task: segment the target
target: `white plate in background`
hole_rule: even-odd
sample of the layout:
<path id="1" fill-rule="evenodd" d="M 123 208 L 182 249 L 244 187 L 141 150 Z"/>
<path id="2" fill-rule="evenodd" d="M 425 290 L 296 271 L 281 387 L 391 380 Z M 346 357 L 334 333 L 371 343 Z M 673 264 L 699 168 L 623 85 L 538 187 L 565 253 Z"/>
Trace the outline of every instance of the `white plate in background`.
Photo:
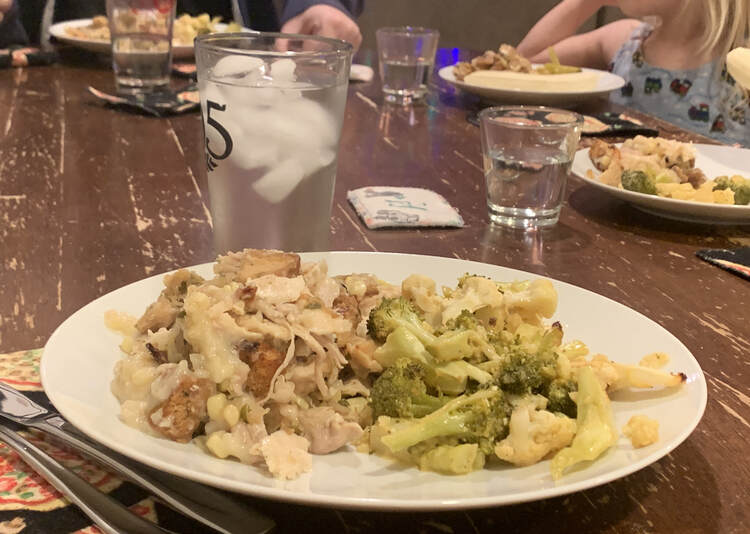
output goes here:
<path id="1" fill-rule="evenodd" d="M 80 48 L 99 53 L 111 53 L 111 46 L 110 41 L 80 38 L 71 36 L 66 33 L 66 28 L 73 28 L 90 26 L 92 19 L 87 18 L 65 21 L 56 23 L 50 26 L 50 34 L 58 40 L 64 43 L 76 46 Z M 192 43 L 188 45 L 181 44 L 179 45 L 173 44 L 172 51 L 174 59 L 183 59 L 192 58 L 194 54 L 194 47 Z M 223 23 L 218 23 L 214 25 L 218 32 L 226 30 L 227 24 Z M 242 31 L 251 31 L 244 27 Z"/>
<path id="2" fill-rule="evenodd" d="M 621 88 L 625 83 L 624 79 L 610 72 L 593 69 L 581 69 L 587 72 L 593 72 L 600 74 L 595 89 L 576 91 L 532 91 L 516 89 L 503 89 L 472 84 L 457 80 L 453 72 L 454 65 L 441 68 L 438 72 L 438 76 L 447 82 L 463 90 L 503 104 L 543 105 L 565 107 L 571 107 L 588 100 L 608 95 L 611 91 Z"/>
<path id="3" fill-rule="evenodd" d="M 691 222 L 714 224 L 750 224 L 750 206 L 717 204 L 675 199 L 646 194 L 623 189 L 603 183 L 596 179 L 588 177 L 588 171 L 592 171 L 596 177 L 602 173 L 590 161 L 588 148 L 576 152 L 571 171 L 588 183 L 614 196 L 633 204 L 637 208 L 652 214 L 672 219 Z M 750 179 L 750 149 L 743 149 L 722 145 L 693 144 L 696 150 L 695 167 L 701 169 L 709 180 L 720 176 L 738 174 Z"/>

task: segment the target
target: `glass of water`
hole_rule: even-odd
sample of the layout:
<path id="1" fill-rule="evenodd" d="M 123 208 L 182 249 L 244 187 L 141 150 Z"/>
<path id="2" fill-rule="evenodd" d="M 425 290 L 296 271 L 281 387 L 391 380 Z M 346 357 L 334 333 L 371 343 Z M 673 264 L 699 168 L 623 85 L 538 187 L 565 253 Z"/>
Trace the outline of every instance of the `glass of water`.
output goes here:
<path id="1" fill-rule="evenodd" d="M 205 156 L 216 252 L 220 254 L 249 247 L 302 251 L 327 250 L 338 150 L 346 102 L 352 46 L 341 40 L 309 36 L 254 32 L 198 36 L 195 44 L 197 75 L 203 119 Z"/>
<path id="2" fill-rule="evenodd" d="M 111 39 L 113 66 L 118 94 L 133 94 L 157 91 L 166 88 L 169 84 L 172 56 L 172 36 L 176 2 L 172 0 L 107 0 L 107 10 Z"/>
<path id="3" fill-rule="evenodd" d="M 427 86 L 432 73 L 439 37 L 439 32 L 430 28 L 408 27 L 397 27 L 381 28 L 376 31 L 376 35 L 379 58 L 379 70 L 386 101 L 405 105 L 422 98 L 427 94 Z"/>
<path id="4" fill-rule="evenodd" d="M 566 182 L 579 141 L 583 118 L 579 114 L 564 110 L 544 107 L 514 106 L 489 107 L 479 114 L 483 161 L 487 191 L 487 199 L 490 221 L 501 225 L 520 228 L 530 228 L 552 226 L 558 221 L 563 200 Z"/>

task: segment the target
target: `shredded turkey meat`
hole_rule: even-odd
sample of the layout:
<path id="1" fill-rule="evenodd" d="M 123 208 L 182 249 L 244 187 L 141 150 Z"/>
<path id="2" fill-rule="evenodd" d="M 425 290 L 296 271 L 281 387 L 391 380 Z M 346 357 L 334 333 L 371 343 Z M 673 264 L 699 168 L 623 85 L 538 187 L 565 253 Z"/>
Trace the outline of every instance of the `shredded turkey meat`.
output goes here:
<path id="1" fill-rule="evenodd" d="M 122 330 L 127 339 L 127 358 L 117 366 L 112 389 L 122 404 L 122 420 L 147 432 L 182 443 L 196 438 L 210 454 L 251 464 L 262 464 L 278 478 L 294 478 L 310 469 L 310 454 L 327 454 L 358 441 L 363 435 L 362 421 L 368 421 L 367 400 L 374 375 L 383 371 L 373 356 L 375 344 L 362 333 L 370 310 L 385 297 L 399 296 L 401 290 L 368 274 L 329 278 L 326 262 L 302 263 L 298 254 L 249 249 L 219 257 L 214 267 L 215 278 L 207 281 L 185 268 L 164 277 L 164 289 L 131 328 Z"/>

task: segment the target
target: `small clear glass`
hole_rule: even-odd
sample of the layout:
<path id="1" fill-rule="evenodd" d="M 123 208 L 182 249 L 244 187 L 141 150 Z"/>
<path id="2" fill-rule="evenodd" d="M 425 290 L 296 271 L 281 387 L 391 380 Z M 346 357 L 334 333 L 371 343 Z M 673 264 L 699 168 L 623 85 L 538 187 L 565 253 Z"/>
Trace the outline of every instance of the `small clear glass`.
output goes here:
<path id="1" fill-rule="evenodd" d="M 118 94 L 134 94 L 158 91 L 164 89 L 169 85 L 172 57 L 172 36 L 176 2 L 172 0 L 106 0 L 107 12 L 111 37 L 113 67 Z"/>
<path id="2" fill-rule="evenodd" d="M 346 102 L 352 46 L 342 40 L 299 35 L 254 32 L 198 36 L 195 42 L 197 76 L 203 119 L 207 175 L 216 252 L 220 254 L 249 247 L 302 251 L 327 250 L 339 144 Z"/>
<path id="3" fill-rule="evenodd" d="M 490 220 L 494 223 L 515 228 L 531 228 L 551 226 L 558 222 L 567 180 L 578 144 L 583 120 L 579 114 L 565 110 L 543 107 L 517 106 L 488 107 L 479 114 L 480 132 Z"/>
<path id="4" fill-rule="evenodd" d="M 420 99 L 424 98 L 428 90 L 428 84 L 432 74 L 439 37 L 439 32 L 433 29 L 408 27 L 395 27 L 381 28 L 376 31 L 376 36 L 379 58 L 379 69 L 382 86 L 386 101 L 404 105 Z"/>

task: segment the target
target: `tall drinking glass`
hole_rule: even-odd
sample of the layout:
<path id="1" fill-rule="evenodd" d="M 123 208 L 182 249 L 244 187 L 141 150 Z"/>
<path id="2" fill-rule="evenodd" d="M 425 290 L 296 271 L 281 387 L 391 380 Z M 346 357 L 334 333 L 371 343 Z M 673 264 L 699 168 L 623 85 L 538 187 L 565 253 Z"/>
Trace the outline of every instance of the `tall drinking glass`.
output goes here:
<path id="1" fill-rule="evenodd" d="M 379 70 L 384 94 L 386 101 L 402 104 L 408 104 L 425 96 L 433 68 L 440 33 L 436 30 L 418 27 L 389 27 L 376 30 L 376 36 L 379 58 Z"/>
<path id="2" fill-rule="evenodd" d="M 350 44 L 336 39 L 271 33 L 205 35 L 196 39 L 196 63 L 204 129 L 207 174 L 216 250 L 221 253 L 246 247 L 306 251 L 327 249 L 339 142 L 345 107 L 352 48 Z"/>
<path id="3" fill-rule="evenodd" d="M 118 93 L 130 94 L 155 91 L 168 87 L 171 69 L 173 24 L 176 4 L 174 0 L 107 0 L 107 10 L 111 39 L 113 66 Z"/>
<path id="4" fill-rule="evenodd" d="M 569 111 L 543 107 L 516 106 L 489 107 L 479 113 L 481 142 L 487 191 L 487 199 L 490 221 L 510 227 L 530 228 L 554 225 L 558 220 L 563 200 L 566 182 L 579 141 L 583 118 L 579 115 Z"/>

